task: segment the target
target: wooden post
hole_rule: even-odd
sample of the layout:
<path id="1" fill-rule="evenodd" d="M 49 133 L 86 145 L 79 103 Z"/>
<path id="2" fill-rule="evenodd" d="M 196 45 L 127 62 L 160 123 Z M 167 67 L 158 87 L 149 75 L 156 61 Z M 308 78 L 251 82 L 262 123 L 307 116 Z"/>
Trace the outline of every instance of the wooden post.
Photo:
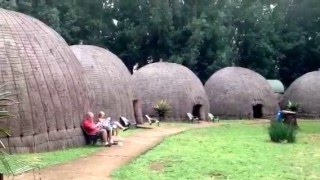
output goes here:
<path id="1" fill-rule="evenodd" d="M 4 180 L 4 177 L 2 173 L 0 173 L 0 180 Z"/>

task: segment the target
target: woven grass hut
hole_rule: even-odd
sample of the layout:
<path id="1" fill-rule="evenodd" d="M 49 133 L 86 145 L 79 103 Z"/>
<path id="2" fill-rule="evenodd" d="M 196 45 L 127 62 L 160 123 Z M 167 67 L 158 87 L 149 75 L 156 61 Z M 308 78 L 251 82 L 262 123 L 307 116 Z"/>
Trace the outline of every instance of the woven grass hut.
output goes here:
<path id="1" fill-rule="evenodd" d="M 153 107 L 159 100 L 165 100 L 171 105 L 171 111 L 167 117 L 168 119 L 172 118 L 179 121 L 186 120 L 186 113 L 191 113 L 203 120 L 205 120 L 209 109 L 209 104 L 208 99 L 201 82 L 193 72 L 187 68 L 179 64 L 163 62 L 159 62 L 146 65 L 133 74 L 132 79 L 136 91 L 141 101 L 143 114 L 147 114 L 152 116 L 156 116 Z"/>
<path id="2" fill-rule="evenodd" d="M 96 46 L 86 45 L 75 45 L 71 47 L 72 51 L 74 52 L 82 66 L 88 79 L 90 83 L 90 91 L 94 92 L 95 100 L 95 112 L 104 111 L 106 115 L 118 120 L 122 115 L 130 120 L 132 124 L 135 124 L 137 118 L 138 123 L 142 121 L 142 116 L 139 112 L 138 99 L 134 98 L 131 84 L 131 74 L 123 62 L 115 55 L 109 51 L 105 49 Z"/>
<path id="3" fill-rule="evenodd" d="M 228 67 L 220 70 L 213 74 L 205 84 L 205 89 L 208 95 L 210 103 L 210 111 L 215 115 L 226 118 L 260 118 L 272 116 L 276 113 L 278 109 L 278 105 L 272 89 L 270 85 L 264 77 L 255 72 L 251 70 L 239 67 Z"/>
<path id="4" fill-rule="evenodd" d="M 316 71 L 310 72 L 300 77 L 293 82 L 285 92 L 283 98 L 282 104 L 282 108 L 285 108 L 285 106 L 289 100 L 295 102 L 299 103 L 299 110 L 300 108 L 298 115 L 304 117 L 319 118 L 320 116 L 320 70 Z"/>
<path id="5" fill-rule="evenodd" d="M 86 111 L 90 110 L 90 97 L 87 83 L 83 75 L 81 66 L 64 39 L 53 30 L 38 20 L 23 14 L 11 11 L 0 9 L 0 84 L 7 84 L 4 91 L 9 91 L 15 94 L 12 98 L 21 103 L 12 106 L 8 109 L 16 117 L 9 120 L 0 120 L 0 127 L 9 129 L 11 137 L 1 136 L 1 139 L 11 152 L 33 152 L 46 151 L 82 145 L 84 144 L 84 138 L 80 127 L 80 123 Z"/>
<path id="6" fill-rule="evenodd" d="M 284 90 L 285 89 L 283 84 L 280 80 L 274 79 L 269 79 L 267 80 L 271 86 L 273 90 L 274 94 L 275 95 L 279 105 L 281 104 L 283 98 Z"/>

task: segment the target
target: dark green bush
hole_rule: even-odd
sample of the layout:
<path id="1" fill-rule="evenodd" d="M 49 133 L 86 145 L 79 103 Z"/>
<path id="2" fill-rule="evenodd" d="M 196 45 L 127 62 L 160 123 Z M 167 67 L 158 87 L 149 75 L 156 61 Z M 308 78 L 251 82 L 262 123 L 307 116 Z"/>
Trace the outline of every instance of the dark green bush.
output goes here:
<path id="1" fill-rule="evenodd" d="M 279 143 L 281 142 L 285 142 L 292 143 L 296 142 L 296 137 L 297 131 L 295 127 L 289 125 L 283 124 L 284 123 L 274 121 L 274 122 L 271 123 L 269 129 L 268 127 L 269 134 L 271 141 Z"/>

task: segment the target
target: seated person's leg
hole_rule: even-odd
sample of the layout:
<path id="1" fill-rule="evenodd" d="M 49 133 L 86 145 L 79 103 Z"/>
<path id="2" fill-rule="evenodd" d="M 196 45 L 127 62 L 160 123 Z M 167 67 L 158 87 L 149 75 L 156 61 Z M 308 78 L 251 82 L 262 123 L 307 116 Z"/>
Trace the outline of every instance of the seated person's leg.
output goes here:
<path id="1" fill-rule="evenodd" d="M 104 129 L 102 129 L 100 130 L 95 134 L 102 137 L 103 141 L 105 144 L 106 145 L 108 145 L 107 131 Z"/>
<path id="2" fill-rule="evenodd" d="M 118 127 L 117 130 L 119 128 L 123 130 L 124 131 L 126 131 L 128 128 L 121 125 L 121 123 L 117 121 L 114 122 L 114 124 Z"/>
<path id="3" fill-rule="evenodd" d="M 118 136 L 118 128 L 114 128 L 113 130 L 114 136 Z"/>
<path id="4" fill-rule="evenodd" d="M 107 142 L 111 144 L 113 143 L 112 134 L 112 128 L 110 127 L 103 127 L 106 129 L 107 137 Z"/>

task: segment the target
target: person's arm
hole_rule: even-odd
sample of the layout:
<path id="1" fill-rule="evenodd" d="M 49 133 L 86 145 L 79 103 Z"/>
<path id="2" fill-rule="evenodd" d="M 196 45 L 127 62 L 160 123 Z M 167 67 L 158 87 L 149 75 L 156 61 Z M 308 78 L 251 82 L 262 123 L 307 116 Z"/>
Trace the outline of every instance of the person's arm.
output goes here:
<path id="1" fill-rule="evenodd" d="M 99 124 L 95 124 L 89 121 L 84 121 L 83 125 L 86 130 L 91 131 L 96 130 L 98 126 L 97 125 Z"/>

